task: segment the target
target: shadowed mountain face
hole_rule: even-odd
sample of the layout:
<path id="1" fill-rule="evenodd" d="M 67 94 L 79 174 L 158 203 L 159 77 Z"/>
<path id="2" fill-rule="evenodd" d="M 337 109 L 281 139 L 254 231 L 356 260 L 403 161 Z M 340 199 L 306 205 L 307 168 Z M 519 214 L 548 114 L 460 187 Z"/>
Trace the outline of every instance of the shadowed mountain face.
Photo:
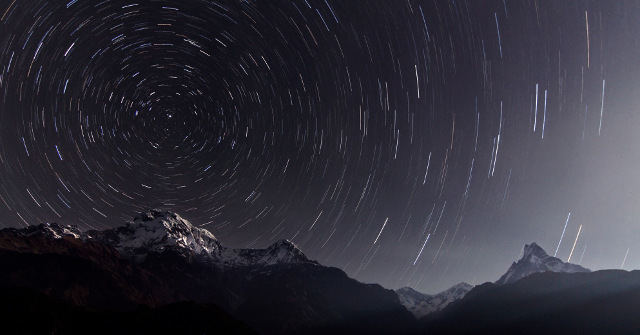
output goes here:
<path id="1" fill-rule="evenodd" d="M 640 300 L 640 271 L 605 270 L 589 273 L 559 273 L 549 272 L 533 274 L 514 283 L 501 286 L 489 283 L 478 286 L 472 290 L 461 300 L 444 309 L 440 317 L 423 325 L 431 334 L 637 334 L 640 329 L 640 311 L 637 307 Z"/>
<path id="2" fill-rule="evenodd" d="M 152 211 L 141 215 L 125 226 L 103 231 L 82 232 L 73 227 L 54 224 L 34 226 L 22 230 L 8 229 L 0 231 L 0 266 L 4 270 L 0 276 L 0 290 L 22 286 L 83 311 L 87 308 L 135 312 L 140 304 L 155 307 L 153 314 L 165 305 L 183 301 L 192 301 L 192 305 L 177 305 L 171 308 L 187 308 L 196 313 L 204 313 L 214 303 L 262 334 L 357 333 L 371 333 L 392 334 L 411 330 L 416 321 L 400 303 L 396 294 L 377 285 L 362 284 L 350 278 L 341 270 L 322 266 L 310 260 L 291 242 L 282 239 L 265 249 L 230 249 L 222 246 L 210 232 L 193 226 L 175 213 Z"/>
<path id="3" fill-rule="evenodd" d="M 184 302 L 171 304 L 156 308 L 141 307 L 130 311 L 108 310 L 95 310 L 72 304 L 23 287 L 8 287 L 0 290 L 0 312 L 3 316 L 3 329 L 11 329 L 11 334 L 64 334 L 68 335 L 75 334 L 187 334 L 199 335 L 204 333 L 209 334 L 221 334 L 248 335 L 257 333 L 215 305 Z"/>
<path id="4" fill-rule="evenodd" d="M 41 234 L 22 236 L 14 231 L 0 231 L 0 267 L 2 271 L 0 278 L 0 288 L 15 286 L 25 286 L 77 305 L 95 308 L 107 308 L 130 309 L 139 304 L 155 306 L 175 300 L 173 291 L 159 276 L 124 258 L 114 249 L 108 246 L 90 241 L 85 242 L 69 236 L 54 239 Z"/>
<path id="5" fill-rule="evenodd" d="M 636 309 L 640 296 L 640 272 L 636 271 L 631 272 L 612 270 L 592 272 L 577 265 L 563 262 L 557 258 L 548 255 L 537 244 L 533 243 L 524 247 L 522 258 L 512 264 L 506 273 L 495 283 L 487 283 L 474 287 L 462 298 L 450 304 L 441 311 L 422 319 L 421 329 L 431 334 L 637 334 L 640 329 L 640 310 Z"/>
<path id="6" fill-rule="evenodd" d="M 249 299 L 239 307 L 236 315 L 258 329 L 271 333 L 330 334 L 402 334 L 414 328 L 415 320 L 399 302 L 396 294 L 391 290 L 387 290 L 376 284 L 363 284 L 347 277 L 345 273 L 338 269 L 307 265 L 301 266 L 286 266 L 257 273 L 246 286 L 245 296 Z"/>

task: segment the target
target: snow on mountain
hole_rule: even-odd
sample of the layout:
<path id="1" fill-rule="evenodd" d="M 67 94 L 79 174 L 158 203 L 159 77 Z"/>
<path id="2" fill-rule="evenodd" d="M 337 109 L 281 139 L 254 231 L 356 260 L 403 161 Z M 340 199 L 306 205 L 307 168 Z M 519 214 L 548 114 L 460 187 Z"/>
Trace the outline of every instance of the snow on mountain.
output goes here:
<path id="1" fill-rule="evenodd" d="M 434 295 L 431 295 L 418 292 L 409 287 L 404 287 L 396 291 L 401 303 L 418 319 L 422 318 L 431 313 L 441 310 L 452 302 L 460 299 L 466 295 L 473 287 L 472 285 L 462 282 L 462 283 L 457 284 L 446 290 Z"/>
<path id="2" fill-rule="evenodd" d="M 578 265 L 570 263 L 566 263 L 555 257 L 549 255 L 539 246 L 535 242 L 524 246 L 522 258 L 516 262 L 513 263 L 505 274 L 498 279 L 495 283 L 501 285 L 512 283 L 522 278 L 534 273 L 545 272 L 563 272 L 567 273 L 584 272 L 590 272 L 590 270 Z"/>
<path id="3" fill-rule="evenodd" d="M 21 229 L 10 228 L 7 230 L 13 231 L 13 233 L 22 236 L 44 236 L 49 238 L 58 239 L 68 236 L 74 238 L 81 238 L 83 235 L 82 231 L 75 226 L 65 225 L 60 225 L 56 223 L 43 223 L 43 224 L 28 226 L 27 228 Z"/>
<path id="4" fill-rule="evenodd" d="M 567 273 L 584 272 L 590 272 L 590 270 L 575 264 L 566 263 L 555 257 L 550 256 L 539 246 L 535 242 L 524 246 L 522 258 L 516 262 L 514 262 L 508 270 L 495 284 L 501 285 L 512 283 L 531 274 L 541 272 L 563 272 Z M 431 313 L 441 310 L 452 302 L 461 299 L 474 287 L 466 283 L 460 283 L 440 293 L 434 295 L 424 294 L 407 287 L 395 290 L 402 304 L 418 319 L 423 317 Z"/>
<path id="5" fill-rule="evenodd" d="M 286 239 L 282 239 L 265 249 L 223 249 L 221 253 L 221 261 L 226 266 L 244 266 L 267 265 L 272 265 L 290 263 L 307 263 L 311 262 L 300 250 L 296 245 Z"/>
<path id="6" fill-rule="evenodd" d="M 214 236 L 208 230 L 195 227 L 175 213 L 164 211 L 153 210 L 136 216 L 133 221 L 123 226 L 102 231 L 91 231 L 87 232 L 88 237 L 112 246 L 123 255 L 139 261 L 143 260 L 149 252 L 161 252 L 168 248 L 181 253 L 211 256 L 219 252 L 221 246 Z"/>
<path id="7" fill-rule="evenodd" d="M 38 228 L 38 231 L 45 231 L 47 235 L 56 238 L 67 234 L 84 240 L 89 239 L 109 245 L 113 247 L 124 256 L 138 262 L 144 261 L 149 253 L 161 253 L 166 250 L 170 250 L 190 259 L 201 260 L 218 267 L 246 267 L 293 263 L 318 263 L 309 260 L 292 242 L 284 239 L 278 241 L 265 249 L 233 249 L 222 246 L 211 232 L 205 229 L 196 227 L 175 213 L 167 211 L 152 210 L 135 217 L 133 221 L 119 227 L 101 231 L 93 230 L 83 233 L 75 227 L 69 226 L 64 227 L 53 224 L 49 227 Z"/>
<path id="8" fill-rule="evenodd" d="M 432 296 L 428 294 L 421 293 L 409 287 L 403 287 L 395 291 L 402 305 L 405 306 L 417 319 L 425 315 L 422 315 L 420 306 L 427 306 Z"/>

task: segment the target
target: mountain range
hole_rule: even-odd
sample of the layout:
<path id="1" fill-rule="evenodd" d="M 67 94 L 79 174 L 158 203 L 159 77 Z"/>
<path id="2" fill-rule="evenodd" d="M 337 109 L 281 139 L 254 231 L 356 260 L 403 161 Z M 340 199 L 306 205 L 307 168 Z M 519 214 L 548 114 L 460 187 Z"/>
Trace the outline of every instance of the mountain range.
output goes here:
<path id="1" fill-rule="evenodd" d="M 518 261 L 513 263 L 504 275 L 503 275 L 494 283 L 497 285 L 503 285 L 515 282 L 534 273 L 554 272 L 563 273 L 589 272 L 591 271 L 578 265 L 570 263 L 566 263 L 555 257 L 547 255 L 545 251 L 538 245 L 534 242 L 523 247 L 522 256 Z M 420 293 L 409 287 L 404 287 L 400 289 L 396 290 L 402 304 L 418 319 L 423 318 L 435 312 L 440 311 L 453 302 L 462 299 L 474 286 L 463 282 L 455 285 L 448 289 L 437 294 L 432 294 Z"/>
<path id="2" fill-rule="evenodd" d="M 427 330 L 429 334 L 638 334 L 640 330 L 640 311 L 637 307 L 640 296 L 640 271 L 600 270 L 601 271 L 568 273 L 550 272 L 536 273 L 509 284 L 501 285 L 486 283 L 475 287 L 465 297 L 443 309 L 442 313 L 436 317 L 423 319 L 420 328 Z"/>
<path id="3" fill-rule="evenodd" d="M 112 326 L 113 311 L 120 313 L 140 313 L 140 305 L 151 309 L 144 312 L 154 316 L 176 303 L 192 303 L 171 308 L 191 308 L 200 314 L 216 305 L 223 321 L 241 320 L 249 333 L 254 328 L 262 334 L 366 333 L 392 334 L 399 330 L 406 332 L 416 325 L 415 318 L 401 305 L 395 292 L 374 284 L 364 284 L 350 278 L 342 270 L 323 266 L 309 259 L 291 242 L 282 239 L 265 249 L 234 249 L 223 247 L 210 232 L 192 225 L 175 213 L 160 211 L 149 211 L 138 216 L 126 225 L 102 231 L 81 231 L 74 227 L 55 224 L 43 224 L 22 229 L 5 229 L 0 232 L 0 268 L 4 269 L 0 281 L 0 291 L 10 293 L 19 288 L 28 290 L 27 296 L 42 299 L 90 314 Z M 53 317 L 45 333 L 60 331 L 58 319 Z M 33 306 L 27 306 L 27 312 L 34 310 Z M 124 327 L 113 332 L 123 333 Z"/>
<path id="4" fill-rule="evenodd" d="M 473 286 L 463 282 L 437 294 L 424 294 L 407 287 L 393 291 L 376 284 L 365 284 L 350 278 L 340 269 L 325 266 L 307 258 L 295 244 L 283 239 L 263 249 L 236 249 L 225 247 L 207 230 L 196 227 L 175 213 L 153 210 L 139 215 L 125 225 L 110 229 L 82 231 L 76 227 L 52 223 L 0 230 L 0 313 L 5 316 L 4 327 L 18 334 L 387 334 L 496 334 L 508 333 L 529 334 L 558 334 L 637 333 L 640 328 L 640 312 L 634 307 L 640 296 L 640 273 L 612 270 L 595 272 L 548 255 L 535 243 L 525 245 L 521 257 L 495 282 Z"/>

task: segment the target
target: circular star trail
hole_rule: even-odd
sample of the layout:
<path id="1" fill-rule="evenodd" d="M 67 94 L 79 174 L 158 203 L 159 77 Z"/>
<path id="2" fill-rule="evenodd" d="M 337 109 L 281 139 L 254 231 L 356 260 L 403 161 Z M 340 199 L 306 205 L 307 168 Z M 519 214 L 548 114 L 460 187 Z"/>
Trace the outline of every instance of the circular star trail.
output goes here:
<path id="1" fill-rule="evenodd" d="M 408 285 L 424 291 L 442 289 L 460 281 L 476 283 L 496 279 L 517 256 L 523 244 L 535 241 L 559 257 L 593 268 L 638 266 L 640 251 L 633 242 L 638 236 L 640 165 L 639 105 L 640 13 L 637 2 L 573 1 L 259 1 L 167 0 L 145 1 L 26 1 L 12 0 L 0 4 L 0 223 L 7 228 L 54 221 L 87 229 L 117 226 L 147 208 L 166 208 L 213 232 L 227 246 L 262 247 L 279 238 L 289 238 L 320 263 L 342 268 L 357 279 L 393 288 Z"/>

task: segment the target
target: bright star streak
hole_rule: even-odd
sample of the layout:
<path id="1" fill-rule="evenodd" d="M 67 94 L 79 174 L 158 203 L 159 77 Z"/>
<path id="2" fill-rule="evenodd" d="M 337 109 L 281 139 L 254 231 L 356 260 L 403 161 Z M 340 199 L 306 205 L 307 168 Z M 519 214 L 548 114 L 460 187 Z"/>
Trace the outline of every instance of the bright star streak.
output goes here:
<path id="1" fill-rule="evenodd" d="M 629 251 L 629 247 L 626 252 L 625 256 L 621 265 L 620 268 L 621 270 L 624 266 L 624 262 L 625 264 Z"/>
<path id="2" fill-rule="evenodd" d="M 426 244 L 430 236 L 430 235 L 429 233 L 418 255 L 413 264 L 414 265 L 416 264 Z"/>
<path id="3" fill-rule="evenodd" d="M 582 225 L 580 225 L 577 235 L 572 248 L 569 256 L 567 262 L 570 262 L 571 258 L 573 253 L 578 239 L 582 228 Z"/>
<path id="4" fill-rule="evenodd" d="M 562 232 L 561 237 L 556 250 L 554 254 L 554 258 L 556 256 L 560 245 L 562 240 L 568 223 L 570 216 L 571 213 L 569 213 L 564 227 Z"/>
<path id="5" fill-rule="evenodd" d="M 379 238 L 382 232 L 385 227 L 388 220 L 388 219 L 387 217 L 380 231 L 373 244 L 375 244 Z"/>

